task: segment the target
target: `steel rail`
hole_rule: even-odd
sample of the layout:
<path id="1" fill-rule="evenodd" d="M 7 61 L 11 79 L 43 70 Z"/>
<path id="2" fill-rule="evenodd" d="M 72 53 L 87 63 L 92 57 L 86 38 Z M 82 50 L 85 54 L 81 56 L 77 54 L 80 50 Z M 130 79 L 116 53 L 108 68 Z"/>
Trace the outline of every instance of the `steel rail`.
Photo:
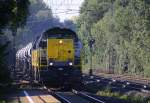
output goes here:
<path id="1" fill-rule="evenodd" d="M 83 92 L 80 92 L 74 89 L 73 88 L 72 92 L 80 96 L 81 97 L 85 98 L 93 103 L 105 103 L 105 102 L 101 100 L 87 94 Z"/>

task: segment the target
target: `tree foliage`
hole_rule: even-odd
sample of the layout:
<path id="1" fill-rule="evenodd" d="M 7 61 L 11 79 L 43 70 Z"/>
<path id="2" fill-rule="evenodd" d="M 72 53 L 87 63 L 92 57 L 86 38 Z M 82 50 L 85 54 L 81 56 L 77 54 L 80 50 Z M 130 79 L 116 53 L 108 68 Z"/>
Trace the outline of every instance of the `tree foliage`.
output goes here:
<path id="1" fill-rule="evenodd" d="M 7 77 L 11 74 L 10 73 L 8 70 L 6 65 L 7 65 L 5 61 L 6 60 L 5 56 L 7 55 L 7 52 L 5 51 L 9 43 L 7 42 L 6 44 L 2 45 L 0 45 L 0 70 L 1 68 L 0 76 L 0 80 L 1 82 L 0 83 L 8 83 L 9 80 L 10 82 L 10 77 Z"/>
<path id="2" fill-rule="evenodd" d="M 5 28 L 5 26 L 14 26 L 18 27 L 24 24 L 25 24 L 25 20 L 26 20 L 28 14 L 28 10 L 29 0 L 1 0 L 0 3 L 0 28 Z"/>
<path id="3" fill-rule="evenodd" d="M 150 1 L 148 0 L 91 0 L 85 0 L 85 1 L 82 6 L 80 11 L 81 13 L 79 18 L 78 19 L 77 24 L 78 32 L 80 36 L 83 41 L 84 47 L 84 61 L 90 60 L 89 59 L 88 53 L 89 55 L 89 48 L 87 44 L 87 41 L 91 38 L 95 38 L 96 42 L 94 48 L 94 56 L 93 54 L 95 66 L 97 63 L 98 65 L 94 67 L 97 68 L 105 68 L 105 70 L 111 70 L 117 73 L 121 73 L 125 72 L 144 75 L 149 77 L 150 69 L 150 24 Z M 127 66 L 127 71 L 125 70 L 125 66 Z"/>
<path id="4" fill-rule="evenodd" d="M 9 77 L 8 64 L 6 62 L 8 58 L 6 58 L 6 55 L 8 55 L 7 51 L 10 50 L 11 52 L 11 48 L 10 45 L 8 50 L 8 45 L 9 43 L 7 41 L 3 40 L 3 36 L 5 35 L 1 36 L 3 34 L 4 34 L 5 29 L 7 28 L 11 30 L 17 29 L 19 27 L 24 25 L 26 20 L 29 13 L 28 10 L 29 0 L 0 0 L 0 40 L 1 38 L 0 45 L 0 72 L 1 70 L 0 75 L 0 84 L 3 83 L 7 83 L 10 78 Z"/>

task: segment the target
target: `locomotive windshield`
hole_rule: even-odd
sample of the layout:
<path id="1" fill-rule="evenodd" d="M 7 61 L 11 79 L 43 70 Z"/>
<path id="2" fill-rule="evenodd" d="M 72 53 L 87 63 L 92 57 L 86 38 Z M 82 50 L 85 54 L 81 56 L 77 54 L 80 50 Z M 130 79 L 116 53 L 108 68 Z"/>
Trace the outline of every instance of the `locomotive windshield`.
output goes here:
<path id="1" fill-rule="evenodd" d="M 72 40 L 73 36 L 72 35 L 62 34 L 48 34 L 48 38 L 57 38 L 55 39 L 68 38 L 68 39 L 71 38 Z"/>
<path id="2" fill-rule="evenodd" d="M 43 34 L 44 37 L 47 38 L 59 38 L 57 39 L 62 38 L 75 39 L 73 40 L 78 41 L 78 38 L 75 32 L 69 29 L 64 28 L 60 28 L 56 27 L 57 28 L 49 29 L 45 32 Z"/>

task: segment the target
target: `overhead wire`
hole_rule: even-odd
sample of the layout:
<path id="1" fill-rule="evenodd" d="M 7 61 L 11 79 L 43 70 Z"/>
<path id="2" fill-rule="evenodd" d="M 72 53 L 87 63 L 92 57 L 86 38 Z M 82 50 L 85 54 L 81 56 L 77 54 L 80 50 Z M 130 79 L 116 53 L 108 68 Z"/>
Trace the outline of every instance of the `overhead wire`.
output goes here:
<path id="1" fill-rule="evenodd" d="M 70 7 L 67 9 L 57 8 L 54 10 L 58 10 L 60 11 L 56 12 L 51 13 L 55 15 L 60 14 L 65 14 L 63 15 L 72 14 L 76 14 L 80 12 L 80 10 L 71 8 Z M 64 5 L 68 6 L 69 5 L 73 6 L 76 5 L 80 5 L 78 4 L 73 4 L 73 0 L 71 0 L 71 1 L 67 3 L 65 2 L 70 0 L 62 0 L 59 4 L 59 6 L 63 6 Z M 40 20 L 31 20 L 33 21 L 28 21 L 26 22 L 27 24 L 39 22 L 42 22 L 44 20 L 38 21 Z M 53 2 L 57 0 L 52 1 L 54 0 L 46 0 L 50 2 L 48 3 L 51 3 L 51 5 L 58 5 L 56 2 L 56 4 Z M 13 26 L 0 26 L 1 27 L 5 27 L 9 28 Z M 52 20 L 50 17 L 49 19 L 45 19 L 45 21 L 48 20 Z M 51 10 L 51 8 L 47 8 L 47 10 Z M 45 0 L 43 0 L 43 1 L 44 1 Z M 64 4 L 65 3 L 67 4 Z"/>
<path id="2" fill-rule="evenodd" d="M 79 9 L 72 9 L 70 8 L 74 6 L 78 6 L 81 4 L 78 4 L 82 2 L 80 2 L 77 4 L 73 4 L 73 0 L 69 1 L 71 0 L 61 0 L 61 2 L 60 3 L 56 3 L 59 1 L 55 2 L 53 0 L 49 0 L 51 1 L 50 4 L 46 4 L 50 6 L 48 7 L 52 7 L 50 8 L 52 9 L 54 14 L 58 14 L 63 12 L 57 12 L 59 11 L 63 10 L 62 11 L 67 13 L 67 12 L 71 11 L 70 12 L 79 11 Z M 68 6 L 66 8 L 68 9 L 62 9 L 63 6 Z M 73 14 L 72 12 L 71 14 Z M 63 11 L 64 10 L 66 11 Z M 75 13 L 76 15 L 76 12 Z M 71 13 L 69 13 L 69 14 L 70 14 Z"/>

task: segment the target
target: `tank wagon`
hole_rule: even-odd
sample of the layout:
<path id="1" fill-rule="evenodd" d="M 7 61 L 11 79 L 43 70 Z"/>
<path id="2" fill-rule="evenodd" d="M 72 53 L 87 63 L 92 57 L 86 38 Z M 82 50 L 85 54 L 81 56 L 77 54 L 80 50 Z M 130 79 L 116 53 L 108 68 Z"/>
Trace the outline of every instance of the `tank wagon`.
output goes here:
<path id="1" fill-rule="evenodd" d="M 17 67 L 18 68 L 22 69 L 26 75 L 29 75 L 32 80 L 40 82 L 43 82 L 50 85 L 57 86 L 74 86 L 80 84 L 82 80 L 81 63 L 81 50 L 82 46 L 81 42 L 78 38 L 77 34 L 73 31 L 69 29 L 55 27 L 57 28 L 53 28 L 49 29 L 43 33 L 38 37 L 36 39 L 34 42 L 30 43 L 25 47 L 19 50 L 18 51 L 16 55 Z"/>

